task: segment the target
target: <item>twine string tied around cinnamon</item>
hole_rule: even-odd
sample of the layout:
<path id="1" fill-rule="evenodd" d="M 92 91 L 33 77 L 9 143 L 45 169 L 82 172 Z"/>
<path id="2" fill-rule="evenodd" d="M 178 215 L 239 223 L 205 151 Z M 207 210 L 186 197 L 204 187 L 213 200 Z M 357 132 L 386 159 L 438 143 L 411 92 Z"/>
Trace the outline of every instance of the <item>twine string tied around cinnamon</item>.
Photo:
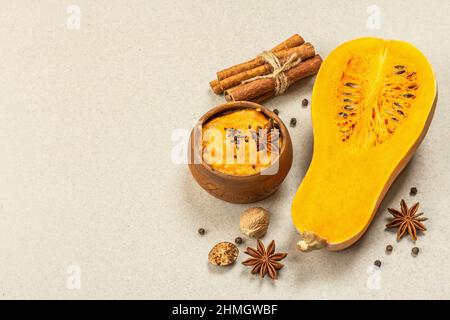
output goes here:
<path id="1" fill-rule="evenodd" d="M 286 91 L 289 86 L 289 82 L 287 77 L 284 72 L 294 67 L 300 63 L 302 59 L 298 57 L 296 53 L 293 53 L 286 62 L 282 65 L 279 60 L 271 51 L 265 51 L 258 56 L 264 59 L 267 63 L 271 65 L 273 71 L 270 74 L 261 76 L 256 76 L 241 83 L 244 84 L 257 80 L 262 79 L 275 79 L 275 95 L 281 95 Z"/>

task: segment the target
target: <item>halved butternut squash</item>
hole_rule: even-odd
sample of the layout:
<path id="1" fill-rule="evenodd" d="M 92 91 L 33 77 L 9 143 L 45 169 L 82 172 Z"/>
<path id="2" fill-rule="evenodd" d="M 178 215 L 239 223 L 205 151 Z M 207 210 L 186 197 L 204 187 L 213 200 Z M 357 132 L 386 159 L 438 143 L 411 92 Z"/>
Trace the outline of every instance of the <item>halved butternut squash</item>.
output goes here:
<path id="1" fill-rule="evenodd" d="M 297 245 L 300 250 L 307 251 L 324 247 L 330 250 L 341 250 L 355 243 L 363 234 L 372 220 L 385 194 L 397 176 L 406 165 L 424 137 L 432 119 L 437 95 L 437 86 L 432 68 L 422 53 L 412 45 L 401 41 L 372 38 L 362 38 L 345 43 L 334 50 L 322 64 L 314 86 L 312 98 L 312 116 L 314 136 L 314 153 L 309 169 L 296 194 L 292 206 L 292 220 L 302 237 Z"/>

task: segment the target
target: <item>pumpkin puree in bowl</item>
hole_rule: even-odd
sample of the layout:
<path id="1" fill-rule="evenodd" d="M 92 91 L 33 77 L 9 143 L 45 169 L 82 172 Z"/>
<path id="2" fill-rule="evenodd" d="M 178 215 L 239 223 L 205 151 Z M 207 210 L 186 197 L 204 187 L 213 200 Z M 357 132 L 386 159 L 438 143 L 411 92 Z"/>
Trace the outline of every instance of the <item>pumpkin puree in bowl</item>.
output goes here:
<path id="1" fill-rule="evenodd" d="M 260 109 L 252 109 L 248 108 L 227 113 L 212 119 L 205 124 L 202 129 L 202 156 L 204 161 L 213 169 L 226 174 L 240 176 L 256 174 L 269 167 L 278 156 L 282 143 L 282 139 L 277 128 L 277 124 L 270 120 L 262 113 Z"/>

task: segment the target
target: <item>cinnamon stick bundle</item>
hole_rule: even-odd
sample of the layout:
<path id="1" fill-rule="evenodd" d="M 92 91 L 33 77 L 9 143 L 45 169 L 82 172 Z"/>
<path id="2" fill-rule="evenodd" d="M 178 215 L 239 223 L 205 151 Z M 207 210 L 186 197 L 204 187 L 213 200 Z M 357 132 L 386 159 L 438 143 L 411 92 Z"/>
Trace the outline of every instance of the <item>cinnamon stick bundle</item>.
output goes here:
<path id="1" fill-rule="evenodd" d="M 215 94 L 221 94 L 230 87 L 225 88 L 222 84 L 222 80 L 223 80 L 241 73 L 254 69 L 267 63 L 262 58 L 258 57 L 256 58 L 236 65 L 217 72 L 217 79 L 210 82 L 210 85 Z M 278 59 L 288 56 L 294 52 L 287 52 L 288 49 L 294 48 L 299 46 L 305 43 L 304 39 L 298 34 L 294 34 L 294 35 L 284 41 L 270 50 L 271 52 L 276 53 L 282 51 L 277 57 Z M 256 70 L 256 75 L 263 75 L 258 73 L 259 70 Z M 251 73 L 255 75 L 255 70 Z M 246 80 L 251 78 L 247 78 Z"/>
<path id="2" fill-rule="evenodd" d="M 214 80 L 218 82 L 212 85 L 213 90 L 218 94 L 222 93 L 226 90 L 240 84 L 244 81 L 258 76 L 266 75 L 272 72 L 273 70 L 271 66 L 261 58 L 259 56 L 252 65 L 256 65 L 257 63 L 261 63 L 261 65 L 251 69 L 235 74 L 221 80 Z M 279 51 L 274 53 L 274 54 L 279 60 L 281 64 L 284 64 L 289 58 L 292 54 L 296 54 L 298 58 L 305 60 L 315 56 L 315 50 L 312 44 L 306 43 L 299 46 Z"/>
<path id="3" fill-rule="evenodd" d="M 210 82 L 211 89 L 217 94 L 225 93 L 225 97 L 227 101 L 233 101 L 244 100 L 257 102 L 261 102 L 273 96 L 275 92 L 282 93 L 286 87 L 281 90 L 277 87 L 277 79 L 273 75 L 279 76 L 282 69 L 284 75 L 283 79 L 284 83 L 287 81 L 289 85 L 303 78 L 317 73 L 322 61 L 321 57 L 316 54 L 314 46 L 310 43 L 306 42 L 300 35 L 295 34 L 270 50 L 268 55 L 260 56 L 250 60 L 222 70 L 217 73 L 217 79 Z M 298 59 L 302 62 L 292 64 L 292 58 Z M 285 66 L 290 65 L 280 69 L 280 65 Z"/>

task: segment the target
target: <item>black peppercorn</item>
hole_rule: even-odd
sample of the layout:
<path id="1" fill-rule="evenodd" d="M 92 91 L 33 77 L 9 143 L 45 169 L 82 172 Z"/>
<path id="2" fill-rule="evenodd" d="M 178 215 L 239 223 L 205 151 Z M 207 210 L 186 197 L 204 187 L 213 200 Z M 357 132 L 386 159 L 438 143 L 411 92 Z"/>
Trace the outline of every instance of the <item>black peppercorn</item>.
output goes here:
<path id="1" fill-rule="evenodd" d="M 380 267 L 381 267 L 381 261 L 380 260 L 376 260 L 374 263 L 375 266 Z"/>
<path id="2" fill-rule="evenodd" d="M 308 102 L 308 98 L 307 100 L 306 98 L 302 100 L 302 106 L 304 107 L 308 106 L 309 100 Z"/>
<path id="3" fill-rule="evenodd" d="M 417 256 L 419 252 L 419 248 L 417 247 L 413 247 L 412 250 L 412 254 L 413 256 Z"/>
<path id="4" fill-rule="evenodd" d="M 243 239 L 240 237 L 236 237 L 235 239 L 235 243 L 238 244 L 242 244 L 243 243 Z"/>
<path id="5" fill-rule="evenodd" d="M 410 194 L 411 196 L 415 196 L 416 195 L 418 191 L 416 187 L 412 187 L 410 190 Z"/>
<path id="6" fill-rule="evenodd" d="M 279 110 L 278 109 L 274 109 L 273 112 L 274 113 L 277 115 L 279 114 Z"/>
<path id="7" fill-rule="evenodd" d="M 200 228 L 199 227 L 198 232 L 200 235 L 203 235 L 207 232 L 206 231 L 204 228 Z"/>
<path id="8" fill-rule="evenodd" d="M 293 127 L 295 127 L 297 123 L 297 122 L 296 118 L 291 118 L 290 122 L 290 126 Z"/>
<path id="9" fill-rule="evenodd" d="M 387 245 L 386 247 L 386 251 L 387 253 L 391 253 L 393 250 L 393 246 L 391 245 Z"/>

